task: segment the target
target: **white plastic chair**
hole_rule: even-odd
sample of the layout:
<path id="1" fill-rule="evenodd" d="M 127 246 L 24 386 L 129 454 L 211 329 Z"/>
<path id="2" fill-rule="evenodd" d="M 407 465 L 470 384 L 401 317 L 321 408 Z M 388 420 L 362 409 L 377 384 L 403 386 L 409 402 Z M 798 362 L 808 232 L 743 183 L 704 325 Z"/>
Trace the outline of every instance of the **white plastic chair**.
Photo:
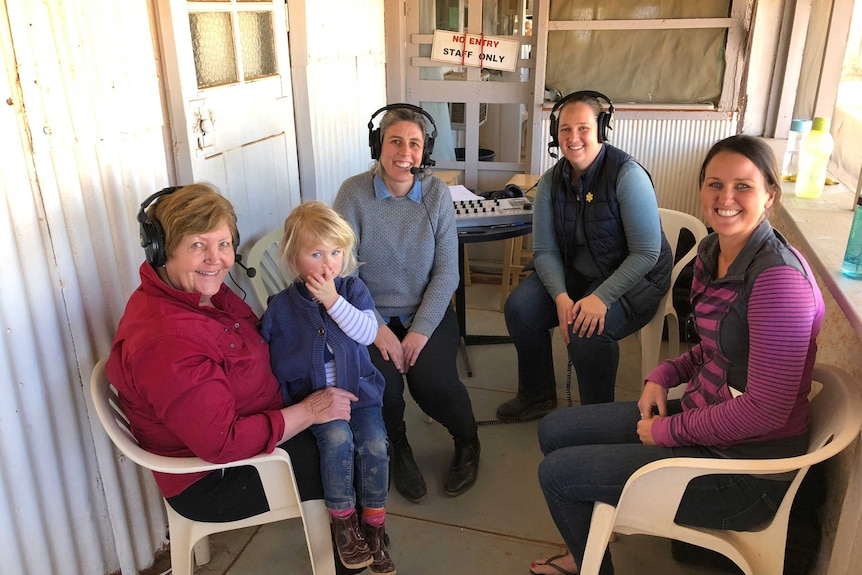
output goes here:
<path id="1" fill-rule="evenodd" d="M 253 245 L 248 255 L 246 263 L 248 267 L 254 267 L 258 273 L 250 280 L 254 294 L 260 305 L 260 309 L 266 309 L 268 298 L 278 293 L 288 286 L 292 280 L 291 276 L 281 263 L 281 259 L 278 253 L 279 249 L 279 244 L 283 235 L 283 230 L 279 229 L 266 234 Z"/>
<path id="2" fill-rule="evenodd" d="M 122 454 L 141 466 L 154 471 L 177 474 L 216 470 L 229 467 L 252 465 L 257 469 L 263 484 L 270 510 L 247 519 L 221 523 L 209 523 L 190 520 L 179 514 L 165 501 L 170 539 L 172 571 L 174 575 L 189 575 L 193 574 L 192 559 L 193 554 L 198 566 L 210 562 L 208 535 L 231 530 L 299 517 L 303 523 L 312 571 L 316 575 L 335 575 L 334 560 L 330 531 L 330 517 L 322 500 L 300 501 L 289 454 L 277 447 L 272 454 L 263 454 L 247 459 L 224 464 L 212 464 L 195 457 L 169 457 L 153 454 L 140 447 L 130 431 L 128 421 L 121 406 L 115 389 L 110 385 L 105 373 L 105 358 L 96 364 L 91 379 L 91 390 L 96 411 L 105 431 Z"/>
<path id="3" fill-rule="evenodd" d="M 628 479 L 617 506 L 596 502 L 580 575 L 597 575 L 611 533 L 630 534 L 644 534 L 675 539 L 713 550 L 729 558 L 748 575 L 781 575 L 783 571 L 788 522 L 792 502 L 809 467 L 839 453 L 858 437 L 862 423 L 862 403 L 856 383 L 848 373 L 835 367 L 817 364 L 812 378 L 823 387 L 810 402 L 810 446 L 807 454 L 791 458 L 758 460 L 679 458 L 666 459 L 643 466 Z M 798 470 L 773 519 L 758 530 L 744 532 L 687 527 L 674 523 L 674 518 L 686 487 L 691 480 L 699 476 L 719 474 L 775 474 Z"/>
<path id="4" fill-rule="evenodd" d="M 697 218 L 689 214 L 669 209 L 659 208 L 662 228 L 675 255 L 682 229 L 688 229 L 695 237 L 695 245 L 675 263 L 671 275 L 670 288 L 661 301 L 656 314 L 638 333 L 642 355 L 642 377 L 644 378 L 658 365 L 664 324 L 667 318 L 668 347 L 669 357 L 673 358 L 679 355 L 679 321 L 673 303 L 673 286 L 684 267 L 696 256 L 698 243 L 708 235 L 706 226 Z"/>

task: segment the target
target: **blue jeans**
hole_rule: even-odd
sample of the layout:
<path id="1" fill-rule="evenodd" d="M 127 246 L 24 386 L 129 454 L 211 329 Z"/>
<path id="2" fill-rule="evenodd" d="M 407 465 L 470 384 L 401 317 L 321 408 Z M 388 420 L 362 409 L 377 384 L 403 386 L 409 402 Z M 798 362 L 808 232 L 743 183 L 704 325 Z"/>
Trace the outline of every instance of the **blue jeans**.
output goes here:
<path id="1" fill-rule="evenodd" d="M 337 420 L 322 424 L 311 425 L 310 430 L 317 440 L 320 453 L 321 471 L 325 504 L 328 509 L 344 510 L 356 507 L 356 494 L 354 488 L 354 473 L 358 474 L 359 501 L 363 508 L 384 508 L 388 490 L 388 442 L 381 409 L 378 405 L 352 410 L 350 421 Z"/>
<path id="2" fill-rule="evenodd" d="M 540 421 L 538 430 L 539 444 L 545 458 L 540 464 L 538 472 L 540 484 L 554 522 L 578 565 L 582 563 L 594 505 L 597 501 L 616 505 L 626 482 L 637 469 L 650 462 L 673 457 L 715 458 L 720 457 L 706 447 L 694 446 L 666 448 L 641 444 L 636 429 L 640 415 L 636 402 L 621 402 L 574 407 L 549 413 Z M 689 483 L 676 515 L 676 523 L 717 529 L 748 530 L 773 517 L 789 485 L 787 481 L 778 481 L 746 475 L 711 475 L 698 478 Z M 600 574 L 613 575 L 610 552 L 606 550 Z M 679 400 L 668 403 L 669 415 L 680 411 Z"/>
<path id="3" fill-rule="evenodd" d="M 556 305 L 536 272 L 519 283 L 507 299 L 504 310 L 506 325 L 516 349 L 518 360 L 518 395 L 529 401 L 541 401 L 556 398 L 556 388 L 550 330 L 559 324 Z M 613 401 L 619 358 L 619 340 L 637 331 L 653 317 L 655 309 L 640 313 L 628 312 L 620 300 L 610 306 L 606 313 L 603 333 L 586 338 L 570 333 L 569 355 L 577 376 L 581 405 Z M 601 284 L 600 280 L 578 286 L 571 286 L 569 296 L 575 301 L 591 293 Z"/>

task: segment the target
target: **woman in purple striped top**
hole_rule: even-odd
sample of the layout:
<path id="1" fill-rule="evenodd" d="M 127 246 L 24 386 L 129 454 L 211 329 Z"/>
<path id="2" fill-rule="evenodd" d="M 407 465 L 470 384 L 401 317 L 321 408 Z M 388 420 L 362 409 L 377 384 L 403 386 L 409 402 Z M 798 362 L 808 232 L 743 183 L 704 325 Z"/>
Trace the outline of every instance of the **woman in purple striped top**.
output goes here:
<path id="1" fill-rule="evenodd" d="M 759 458 L 791 457 L 807 451 L 808 397 L 816 353 L 816 341 L 825 311 L 821 293 L 806 260 L 770 224 L 766 213 L 778 203 L 782 191 L 773 151 L 760 139 L 739 134 L 714 144 L 699 172 L 704 220 L 715 231 L 701 242 L 695 264 L 691 298 L 693 312 L 690 319 L 701 341 L 681 356 L 663 362 L 648 375 L 639 401 L 574 407 L 547 415 L 539 425 L 539 442 L 545 457 L 539 468 L 539 479 L 553 518 L 568 548 L 568 553 L 533 562 L 532 574 L 576 573 L 583 555 L 594 501 L 616 504 L 629 475 L 648 462 L 670 457 Z M 689 484 L 676 516 L 677 523 L 718 529 L 747 530 L 772 517 L 793 477 L 733 476 L 702 476 Z M 686 386 L 682 400 L 667 400 L 668 388 Z M 601 574 L 613 574 L 610 552 L 606 549 Z"/>

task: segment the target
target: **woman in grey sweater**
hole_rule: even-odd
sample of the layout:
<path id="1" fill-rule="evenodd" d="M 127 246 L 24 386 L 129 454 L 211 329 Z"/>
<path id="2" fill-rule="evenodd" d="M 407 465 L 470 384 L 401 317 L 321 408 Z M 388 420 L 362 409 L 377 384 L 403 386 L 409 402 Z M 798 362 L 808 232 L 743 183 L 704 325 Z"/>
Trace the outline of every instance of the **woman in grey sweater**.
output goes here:
<path id="1" fill-rule="evenodd" d="M 357 272 L 372 293 L 380 325 L 375 343 L 368 348 L 373 362 L 386 379 L 383 412 L 391 447 L 390 474 L 398 493 L 415 503 L 426 495 L 426 485 L 407 441 L 403 398 L 405 377 L 411 394 L 423 411 L 445 426 L 454 438 L 455 452 L 444 482 L 444 491 L 452 497 L 466 492 L 475 482 L 478 472 L 480 446 L 470 398 L 458 375 L 456 365 L 459 337 L 456 316 L 449 302 L 458 284 L 458 243 L 453 204 L 448 188 L 440 179 L 427 174 L 436 131 L 432 117 L 420 108 L 407 104 L 393 104 L 376 111 L 369 122 L 371 153 L 375 162 L 371 170 L 343 181 L 333 206 L 352 225 L 357 235 L 356 256 L 361 265 Z M 373 118 L 385 111 L 378 128 L 373 130 Z M 426 132 L 426 119 L 433 131 Z"/>

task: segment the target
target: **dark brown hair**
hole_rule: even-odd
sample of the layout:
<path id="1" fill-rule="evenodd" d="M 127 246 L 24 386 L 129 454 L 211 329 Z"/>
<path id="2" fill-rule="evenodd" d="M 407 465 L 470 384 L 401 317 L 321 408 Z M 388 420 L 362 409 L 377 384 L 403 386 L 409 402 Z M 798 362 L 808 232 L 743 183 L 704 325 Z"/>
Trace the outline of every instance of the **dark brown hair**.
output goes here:
<path id="1" fill-rule="evenodd" d="M 739 154 L 751 161 L 763 176 L 767 190 L 775 193 L 772 208 L 779 204 L 781 197 L 781 187 L 779 170 L 775 156 L 770 146 L 760 138 L 747 135 L 734 135 L 717 142 L 711 147 L 702 164 L 699 177 L 699 186 L 702 186 L 705 180 L 706 170 L 709 163 L 717 154 L 724 152 Z"/>

